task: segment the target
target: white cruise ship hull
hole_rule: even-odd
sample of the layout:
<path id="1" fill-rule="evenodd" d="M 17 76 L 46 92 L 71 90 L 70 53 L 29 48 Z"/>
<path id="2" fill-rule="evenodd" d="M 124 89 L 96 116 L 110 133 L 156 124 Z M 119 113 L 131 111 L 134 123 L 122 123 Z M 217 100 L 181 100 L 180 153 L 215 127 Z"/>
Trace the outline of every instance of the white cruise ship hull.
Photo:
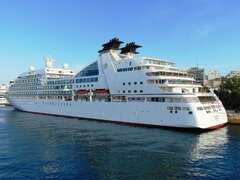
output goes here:
<path id="1" fill-rule="evenodd" d="M 188 128 L 211 129 L 218 128 L 222 126 L 227 123 L 227 115 L 223 107 L 221 111 L 208 113 L 204 111 L 197 111 L 196 107 L 198 103 L 189 104 L 192 113 L 190 115 L 189 111 L 179 111 L 171 113 L 166 108 L 173 105 L 170 103 L 150 103 L 146 102 L 142 103 L 138 102 L 131 102 L 127 103 L 121 102 L 93 102 L 71 101 L 54 100 L 36 99 L 7 99 L 15 108 L 19 110 L 28 112 L 60 116 L 81 118 L 86 119 L 97 120 L 107 122 L 113 122 L 136 125 L 151 126 L 160 126 L 169 127 Z M 174 103 L 174 106 L 186 106 L 186 104 L 178 103 Z"/>

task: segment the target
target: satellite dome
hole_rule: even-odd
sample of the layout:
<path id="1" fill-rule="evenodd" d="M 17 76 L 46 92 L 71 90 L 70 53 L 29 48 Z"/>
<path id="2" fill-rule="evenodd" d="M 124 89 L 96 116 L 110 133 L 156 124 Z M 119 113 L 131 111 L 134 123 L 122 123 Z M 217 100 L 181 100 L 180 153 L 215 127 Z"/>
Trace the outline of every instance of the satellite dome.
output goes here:
<path id="1" fill-rule="evenodd" d="M 30 66 L 29 69 L 29 71 L 34 71 L 35 70 L 34 66 Z"/>
<path id="2" fill-rule="evenodd" d="M 64 63 L 63 66 L 64 69 L 68 69 L 69 67 L 70 66 L 66 63 Z"/>

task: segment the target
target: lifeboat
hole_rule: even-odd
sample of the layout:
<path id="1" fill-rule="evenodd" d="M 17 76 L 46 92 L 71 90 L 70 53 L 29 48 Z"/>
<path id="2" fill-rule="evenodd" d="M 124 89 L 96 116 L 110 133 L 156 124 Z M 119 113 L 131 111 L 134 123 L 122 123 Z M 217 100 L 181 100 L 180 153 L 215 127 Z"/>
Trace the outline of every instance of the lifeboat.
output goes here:
<path id="1" fill-rule="evenodd" d="M 96 89 L 94 92 L 94 94 L 109 94 L 109 90 L 103 89 Z"/>
<path id="2" fill-rule="evenodd" d="M 80 95 L 84 95 L 88 94 L 88 91 L 86 90 L 79 90 L 75 93 L 79 95 L 80 93 Z"/>

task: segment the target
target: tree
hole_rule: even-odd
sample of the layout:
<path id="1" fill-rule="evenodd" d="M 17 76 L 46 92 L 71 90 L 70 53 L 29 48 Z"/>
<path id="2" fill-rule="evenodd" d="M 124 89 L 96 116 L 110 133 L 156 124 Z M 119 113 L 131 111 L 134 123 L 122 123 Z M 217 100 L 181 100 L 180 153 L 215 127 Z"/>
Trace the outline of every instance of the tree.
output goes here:
<path id="1" fill-rule="evenodd" d="M 233 78 L 225 79 L 220 87 L 220 89 L 214 92 L 216 93 L 216 94 L 222 102 L 226 109 L 230 109 L 240 111 L 240 78 L 234 77 Z"/>

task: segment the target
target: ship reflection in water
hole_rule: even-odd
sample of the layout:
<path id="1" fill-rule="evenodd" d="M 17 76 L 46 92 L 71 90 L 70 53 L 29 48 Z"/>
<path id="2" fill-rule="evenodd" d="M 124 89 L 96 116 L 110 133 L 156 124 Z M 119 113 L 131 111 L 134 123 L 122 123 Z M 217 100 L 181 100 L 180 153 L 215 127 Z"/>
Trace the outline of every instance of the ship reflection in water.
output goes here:
<path id="1" fill-rule="evenodd" d="M 64 118 L 26 113 L 14 110 L 10 107 L 0 107 L 0 137 L 1 141 L 0 152 L 0 178 L 12 178 L 16 177 L 21 178 L 51 178 L 106 179 L 149 179 L 172 178 L 239 178 L 240 162 L 239 152 L 240 142 L 240 126 L 227 126 L 214 131 L 203 133 L 197 133 L 183 132 L 161 129 L 156 129 L 137 127 L 132 127 L 115 124 Z"/>

